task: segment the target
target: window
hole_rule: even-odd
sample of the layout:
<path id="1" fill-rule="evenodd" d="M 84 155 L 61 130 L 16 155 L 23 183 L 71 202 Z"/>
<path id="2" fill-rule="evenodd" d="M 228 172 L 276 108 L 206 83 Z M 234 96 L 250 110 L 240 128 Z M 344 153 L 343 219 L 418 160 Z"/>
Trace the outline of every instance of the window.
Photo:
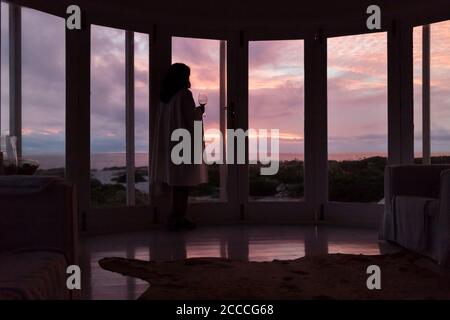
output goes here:
<path id="1" fill-rule="evenodd" d="M 9 6 L 7 3 L 1 2 L 1 95 L 0 126 L 1 130 L 0 131 L 1 135 L 9 135 L 9 13 Z"/>
<path id="2" fill-rule="evenodd" d="M 92 25 L 91 30 L 91 199 L 93 206 L 118 206 L 126 204 L 126 152 L 125 145 L 126 141 L 125 134 L 125 31 L 116 29 Z"/>
<path id="3" fill-rule="evenodd" d="M 450 88 L 450 34 L 448 31 L 450 27 L 450 20 L 445 22 L 435 23 L 430 26 L 430 35 L 431 39 L 430 44 L 430 96 L 431 102 L 430 106 L 431 112 L 430 116 L 431 120 L 431 147 L 432 163 L 450 163 L 450 156 Z"/>
<path id="4" fill-rule="evenodd" d="M 149 35 L 140 33 L 129 33 L 131 70 L 130 94 L 134 94 L 134 104 L 131 100 L 129 105 L 134 114 L 127 123 L 126 80 L 126 32 L 122 30 L 93 25 L 91 29 L 91 199 L 93 206 L 121 206 L 126 204 L 130 206 L 149 204 L 149 177 L 148 168 L 149 158 L 148 154 L 149 150 Z M 130 150 L 127 151 L 127 125 L 131 128 L 129 140 Z M 134 165 L 132 159 L 127 165 L 127 153 L 134 156 Z M 128 173 L 132 177 L 134 172 L 134 182 L 127 183 Z M 130 173 L 126 168 L 131 168 Z"/>
<path id="5" fill-rule="evenodd" d="M 279 129 L 279 169 L 276 175 L 260 175 L 261 163 L 249 165 L 249 196 L 251 200 L 266 201 L 302 200 L 304 195 L 304 170 L 303 166 L 304 152 L 304 44 L 302 40 L 284 40 L 282 41 L 254 41 L 249 43 L 249 128 L 256 131 L 249 138 L 249 145 L 259 145 L 257 141 L 265 134 L 260 131 L 266 129 L 269 134 L 271 129 Z M 258 152 L 271 152 L 270 148 L 255 148 L 249 147 L 249 161 L 258 161 Z"/>
<path id="6" fill-rule="evenodd" d="M 205 148 L 213 148 L 214 144 L 216 150 L 220 150 L 220 133 L 225 138 L 226 122 L 225 101 L 221 101 L 221 95 L 226 98 L 226 81 L 221 87 L 221 76 L 226 79 L 226 70 L 223 75 L 221 72 L 221 60 L 225 65 L 226 57 L 226 42 L 218 40 L 200 39 L 172 37 L 172 63 L 180 62 L 188 65 L 191 69 L 191 89 L 197 106 L 199 105 L 198 98 L 200 94 L 206 94 L 208 98 L 206 109 L 203 120 L 205 139 Z M 226 200 L 226 166 L 219 164 L 210 164 L 208 167 L 208 183 L 193 188 L 190 192 L 190 199 L 198 201 Z"/>
<path id="7" fill-rule="evenodd" d="M 135 67 L 135 173 L 136 203 L 138 205 L 149 203 L 149 173 L 148 169 L 149 159 L 149 74 L 149 38 L 148 34 L 134 33 L 135 51 L 134 63 Z"/>
<path id="8" fill-rule="evenodd" d="M 39 161 L 40 167 L 40 174 L 46 174 L 64 176 L 65 158 L 65 26 L 65 19 L 22 7 L 22 149 L 23 157 Z"/>
<path id="9" fill-rule="evenodd" d="M 450 149 L 448 143 L 448 139 L 450 136 L 450 110 L 448 106 L 450 102 L 450 88 L 448 84 L 450 67 L 448 62 L 450 46 L 448 42 L 450 38 L 447 31 L 450 26 L 450 21 L 436 23 L 429 26 L 429 68 L 430 84 L 423 82 L 423 76 L 426 70 L 423 70 L 423 58 L 426 54 L 423 47 L 423 32 L 427 26 L 421 26 L 414 28 L 414 99 L 415 112 L 414 116 L 415 136 L 415 150 L 416 156 L 422 157 L 422 145 L 427 146 L 423 152 L 423 156 L 426 163 L 430 161 L 437 164 L 450 162 Z M 423 96 L 423 92 L 429 92 L 429 112 L 422 109 Z M 428 128 L 422 135 L 423 128 Z M 421 159 L 416 159 L 416 162 L 420 163 Z M 422 117 L 427 114 L 429 117 Z"/>
<path id="10" fill-rule="evenodd" d="M 422 146 L 422 140 L 423 138 L 422 133 L 423 126 L 422 119 L 422 111 L 423 113 L 422 105 L 423 93 L 422 89 L 423 81 L 423 74 L 422 65 L 423 61 L 422 56 L 422 27 L 415 27 L 413 30 L 413 64 L 414 68 L 413 72 L 414 90 L 414 153 L 416 160 L 416 162 L 420 163 L 422 162 L 421 158 L 423 157 Z"/>
<path id="11" fill-rule="evenodd" d="M 387 37 L 385 33 L 378 33 L 332 38 L 328 39 L 328 124 L 329 184 L 329 197 L 330 201 L 349 202 L 380 202 L 383 198 L 384 168 L 386 164 L 387 152 Z"/>

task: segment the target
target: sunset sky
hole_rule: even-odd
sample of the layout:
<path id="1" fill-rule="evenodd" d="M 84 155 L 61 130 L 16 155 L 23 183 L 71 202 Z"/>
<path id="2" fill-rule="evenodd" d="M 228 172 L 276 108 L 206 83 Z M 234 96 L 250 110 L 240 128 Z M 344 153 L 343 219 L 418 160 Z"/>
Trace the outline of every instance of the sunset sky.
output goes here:
<path id="1" fill-rule="evenodd" d="M 328 39 L 328 49 L 329 153 L 370 153 L 386 154 L 387 146 L 387 38 L 385 33 L 380 33 Z M 64 33 L 64 20 L 28 9 L 23 9 L 23 120 L 24 150 L 26 154 L 64 152 L 65 63 Z M 281 138 L 281 153 L 303 153 L 304 70 L 303 53 L 303 40 L 250 42 L 249 51 L 249 104 L 250 128 L 279 129 Z M 125 152 L 125 75 L 124 58 L 125 38 L 124 31 L 100 27 L 92 27 L 92 83 L 91 110 L 92 152 Z M 450 21 L 432 25 L 432 64 L 431 77 L 432 121 L 432 153 L 450 152 Z M 183 62 L 191 66 L 194 98 L 203 90 L 209 97 L 205 122 L 206 128 L 218 128 L 219 118 L 219 41 L 173 38 L 173 62 Z M 148 35 L 136 34 L 136 147 L 138 152 L 145 152 L 147 147 L 148 109 Z M 8 76 L 7 11 L 3 6 L 2 15 L 2 91 L 1 110 L 2 134 L 6 134 L 8 129 Z M 421 118 L 421 29 L 416 28 L 414 35 L 416 152 L 420 152 Z"/>

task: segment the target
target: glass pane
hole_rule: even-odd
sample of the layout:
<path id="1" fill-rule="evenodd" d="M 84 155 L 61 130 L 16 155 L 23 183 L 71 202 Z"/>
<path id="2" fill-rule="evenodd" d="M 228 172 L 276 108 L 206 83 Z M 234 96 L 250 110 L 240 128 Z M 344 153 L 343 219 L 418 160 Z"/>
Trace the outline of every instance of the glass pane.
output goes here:
<path id="1" fill-rule="evenodd" d="M 26 8 L 22 8 L 22 114 L 23 158 L 37 160 L 40 165 L 39 174 L 47 174 L 64 176 L 65 160 L 65 35 L 65 19 Z"/>
<path id="2" fill-rule="evenodd" d="M 203 120 L 205 135 L 205 147 L 209 148 L 215 145 L 218 146 L 220 134 L 226 128 L 224 104 L 221 107 L 220 95 L 222 90 L 223 94 L 227 88 L 220 88 L 220 61 L 221 43 L 224 41 L 174 37 L 172 39 L 172 63 L 180 62 L 188 65 L 191 69 L 191 90 L 198 106 L 198 97 L 200 93 L 208 95 L 208 102 L 206 106 L 206 111 Z M 226 200 L 224 172 L 226 166 L 216 164 L 212 164 L 208 166 L 209 180 L 207 184 L 201 185 L 194 188 L 190 191 L 190 200 Z"/>
<path id="3" fill-rule="evenodd" d="M 450 21 L 446 21 L 440 23 L 432 24 L 430 32 L 431 40 L 430 46 L 431 52 L 430 88 L 431 110 L 431 143 L 432 163 L 450 163 L 450 106 L 450 34 L 448 31 L 450 28 Z"/>
<path id="4" fill-rule="evenodd" d="M 0 126 L 0 135 L 9 135 L 9 16 L 8 14 L 9 10 L 9 6 L 7 3 L 1 2 L 1 102 L 0 119 L 1 117 Z"/>
<path id="5" fill-rule="evenodd" d="M 135 59 L 134 63 L 135 67 L 135 165 L 136 169 L 135 173 L 136 193 L 136 204 L 141 205 L 149 202 L 149 183 L 148 162 L 149 156 L 148 152 L 149 148 L 149 37 L 147 34 L 135 33 Z"/>
<path id="6" fill-rule="evenodd" d="M 413 52 L 414 80 L 413 78 L 414 84 L 414 152 L 417 163 L 421 163 L 423 154 L 422 153 L 422 85 L 423 77 L 422 70 L 422 26 L 413 28 Z"/>
<path id="7" fill-rule="evenodd" d="M 125 146 L 126 141 L 125 136 L 125 31 L 116 29 L 98 26 L 92 26 L 91 31 L 91 200 L 93 206 L 111 206 L 126 205 L 126 186 L 125 169 L 126 165 Z"/>
<path id="8" fill-rule="evenodd" d="M 273 201 L 286 200 L 302 200 L 304 195 L 304 168 L 303 164 L 304 154 L 304 42 L 300 40 L 288 40 L 284 41 L 257 41 L 249 43 L 249 129 L 256 130 L 249 138 L 249 144 L 255 146 L 265 135 L 263 130 L 279 129 L 279 159 L 278 172 L 274 175 L 261 175 L 261 163 L 249 165 L 249 196 L 251 200 Z M 249 147 L 249 160 L 258 161 L 261 155 L 257 155 L 255 150 L 266 151 L 264 147 L 258 149 Z"/>
<path id="9" fill-rule="evenodd" d="M 349 202 L 380 202 L 384 197 L 384 169 L 387 159 L 387 38 L 386 33 L 377 33 L 333 38 L 328 39 L 328 130 L 329 176 L 329 197 L 330 201 Z"/>

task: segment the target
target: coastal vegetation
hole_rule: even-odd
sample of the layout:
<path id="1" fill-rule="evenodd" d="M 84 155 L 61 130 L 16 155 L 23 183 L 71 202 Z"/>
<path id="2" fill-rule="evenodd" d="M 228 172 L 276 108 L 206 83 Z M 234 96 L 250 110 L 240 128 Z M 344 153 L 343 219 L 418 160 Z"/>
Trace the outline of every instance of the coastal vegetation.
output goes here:
<path id="1" fill-rule="evenodd" d="M 370 157 L 356 160 L 337 161 L 333 160 L 329 161 L 329 200 L 340 202 L 362 202 L 373 203 L 380 202 L 384 197 L 384 170 L 388 160 L 383 157 Z M 302 160 L 289 160 L 280 162 L 278 174 L 271 176 L 264 176 L 260 175 L 261 164 L 249 165 L 249 197 L 254 200 L 301 200 L 304 196 L 304 166 Z M 92 205 L 103 207 L 122 205 L 126 204 L 126 176 L 124 167 L 110 167 L 99 171 L 91 170 L 91 197 Z M 209 183 L 192 188 L 190 195 L 193 199 L 203 199 L 218 200 L 220 193 L 220 165 L 210 165 L 209 170 Z M 148 171 L 146 167 L 138 167 L 135 173 L 135 184 L 142 186 L 136 189 L 136 205 L 143 205 L 148 203 Z M 64 168 L 38 170 L 37 174 L 46 175 L 64 176 Z M 445 163 L 450 163 L 450 156 L 432 157 L 432 163 L 438 164 Z M 421 163 L 422 159 L 414 159 L 417 164 Z"/>

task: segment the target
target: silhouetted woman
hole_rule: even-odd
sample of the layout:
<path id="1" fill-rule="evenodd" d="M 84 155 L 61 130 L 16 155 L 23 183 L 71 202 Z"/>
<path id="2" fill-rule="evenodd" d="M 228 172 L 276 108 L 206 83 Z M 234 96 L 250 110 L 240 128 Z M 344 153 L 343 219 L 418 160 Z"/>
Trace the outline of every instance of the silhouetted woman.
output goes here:
<path id="1" fill-rule="evenodd" d="M 151 165 L 152 169 L 151 175 L 152 191 L 154 195 L 160 190 L 165 190 L 169 185 L 171 196 L 171 212 L 168 223 L 169 230 L 193 229 L 196 225 L 185 218 L 189 192 L 189 188 L 207 182 L 208 178 L 205 164 L 194 164 L 194 121 L 202 121 L 204 111 L 204 107 L 196 107 L 190 87 L 190 69 L 186 64 L 176 63 L 171 65 L 163 80 L 160 93 L 160 103 L 157 113 Z M 190 163 L 174 164 L 171 158 L 172 148 L 181 142 L 171 140 L 172 133 L 177 129 L 185 129 L 190 133 L 191 141 L 190 151 L 191 156 Z M 198 153 L 204 150 L 197 150 Z M 198 155 L 202 160 L 202 155 Z"/>

